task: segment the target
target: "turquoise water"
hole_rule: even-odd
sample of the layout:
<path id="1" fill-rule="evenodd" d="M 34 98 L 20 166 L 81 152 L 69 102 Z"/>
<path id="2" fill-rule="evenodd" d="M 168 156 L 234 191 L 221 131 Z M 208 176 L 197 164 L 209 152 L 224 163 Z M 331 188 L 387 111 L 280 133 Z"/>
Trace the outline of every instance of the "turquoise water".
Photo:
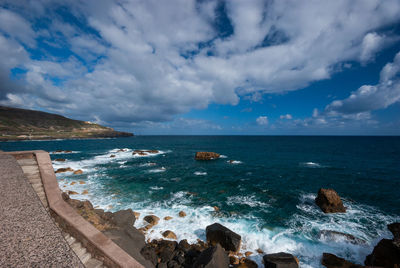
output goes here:
<path id="1" fill-rule="evenodd" d="M 323 252 L 330 252 L 359 263 L 372 251 L 374 245 L 383 237 L 390 237 L 385 224 L 400 220 L 400 137 L 292 137 L 236 136 L 138 136 L 138 137 L 114 139 L 11 142 L 0 143 L 0 149 L 5 151 L 39 149 L 51 152 L 52 159 L 65 158 L 66 162 L 53 162 L 55 168 L 68 167 L 85 171 L 81 176 L 68 173 L 57 174 L 61 189 L 78 191 L 88 190 L 88 195 L 75 195 L 81 199 L 89 199 L 96 206 L 113 211 L 130 208 L 141 213 L 141 217 L 154 212 L 158 217 L 172 216 L 173 220 L 160 222 L 147 237 L 160 239 L 162 230 L 173 230 L 181 240 L 185 238 L 193 242 L 198 238 L 205 239 L 204 227 L 214 222 L 220 222 L 243 236 L 243 251 L 254 251 L 259 248 L 268 253 L 286 251 L 297 255 L 303 267 L 321 267 L 320 260 Z M 319 187 L 333 188 L 341 195 L 348 210 L 346 214 L 323 214 L 313 203 Z M 365 245 L 354 245 L 339 238 L 332 240 L 320 235 L 320 230 L 333 230 L 351 234 L 366 241 Z M 194 161 L 195 151 L 213 151 L 222 154 L 223 158 L 208 162 Z M 144 156 L 131 155 L 134 149 L 153 149 L 160 150 L 159 154 Z M 54 154 L 57 149 L 74 151 L 67 154 Z M 188 215 L 184 219 L 176 216 L 181 209 Z M 253 259 L 261 264 L 261 255 L 253 255 Z M 140 218 L 135 225 L 139 227 L 143 224 Z M 213 206 L 218 206 L 219 212 L 214 211 Z M 123 147 L 126 151 L 118 152 Z"/>

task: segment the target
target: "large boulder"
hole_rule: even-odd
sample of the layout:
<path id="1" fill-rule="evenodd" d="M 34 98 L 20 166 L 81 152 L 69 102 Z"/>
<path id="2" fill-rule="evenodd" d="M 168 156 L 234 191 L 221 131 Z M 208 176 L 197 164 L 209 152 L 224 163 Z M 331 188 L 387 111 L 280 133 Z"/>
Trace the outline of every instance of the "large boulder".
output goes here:
<path id="1" fill-rule="evenodd" d="M 346 208 L 343 205 L 342 201 L 336 191 L 332 189 L 325 189 L 322 188 L 318 190 L 318 195 L 315 200 L 316 203 L 321 209 L 324 213 L 329 213 L 346 212 Z"/>
<path id="2" fill-rule="evenodd" d="M 147 222 L 151 225 L 157 225 L 160 219 L 157 216 L 153 215 L 148 215 L 144 217 L 143 220 Z"/>
<path id="3" fill-rule="evenodd" d="M 236 252 L 240 249 L 241 240 L 241 236 L 220 224 L 219 223 L 215 223 L 206 227 L 206 234 L 207 242 L 212 245 L 214 246 L 218 243 L 226 250 Z"/>
<path id="4" fill-rule="evenodd" d="M 112 214 L 112 218 L 111 219 L 115 225 L 120 226 L 133 226 L 135 222 L 136 218 L 134 213 L 131 208 L 126 210 L 121 210 L 116 212 Z"/>
<path id="5" fill-rule="evenodd" d="M 357 265 L 337 256 L 333 254 L 327 253 L 323 253 L 323 256 L 321 261 L 322 265 L 323 265 L 328 268 L 360 268 L 365 266 Z"/>
<path id="6" fill-rule="evenodd" d="M 229 259 L 227 254 L 222 247 L 218 244 L 215 245 L 215 246 L 207 248 L 207 249 L 203 251 L 197 259 L 193 266 L 193 268 L 225 268 L 229 267 Z"/>
<path id="7" fill-rule="evenodd" d="M 365 265 L 370 266 L 395 267 L 400 267 L 400 248 L 395 244 L 393 240 L 387 239 L 382 239 L 375 247 L 372 253 L 366 257 Z"/>
<path id="8" fill-rule="evenodd" d="M 196 152 L 195 159 L 198 160 L 211 160 L 216 159 L 220 157 L 220 154 L 213 152 Z"/>
<path id="9" fill-rule="evenodd" d="M 299 267 L 299 263 L 298 259 L 294 256 L 288 253 L 280 252 L 281 253 L 268 254 L 263 256 L 263 259 L 265 268 L 297 268 Z"/>

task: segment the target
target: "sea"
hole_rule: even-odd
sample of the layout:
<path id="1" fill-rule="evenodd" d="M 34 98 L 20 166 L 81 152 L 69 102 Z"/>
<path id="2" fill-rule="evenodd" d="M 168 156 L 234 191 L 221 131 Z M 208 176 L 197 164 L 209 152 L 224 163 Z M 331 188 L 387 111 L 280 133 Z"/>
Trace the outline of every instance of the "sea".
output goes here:
<path id="1" fill-rule="evenodd" d="M 73 198 L 90 200 L 94 206 L 109 211 L 131 209 L 141 214 L 135 225 L 139 228 L 144 226 L 143 217 L 152 214 L 161 218 L 160 223 L 150 230 L 145 239 L 158 239 L 165 230 L 172 230 L 179 240 L 184 239 L 194 243 L 198 239 L 205 240 L 205 227 L 217 221 L 242 236 L 241 252 L 252 251 L 251 258 L 261 265 L 263 254 L 255 253 L 258 248 L 266 253 L 289 252 L 298 257 L 301 267 L 321 267 L 321 257 L 324 252 L 332 253 L 359 264 L 363 263 L 380 239 L 392 237 L 385 225 L 400 220 L 400 137 L 288 136 L 137 136 L 128 138 L 77 140 L 1 142 L 0 149 L 6 151 L 42 149 L 49 152 L 55 169 L 66 167 L 83 170 L 83 174 L 75 176 L 72 172 L 56 174 L 62 191 L 74 191 L 78 193 Z M 315 205 L 314 200 L 319 188 L 333 188 L 338 192 L 347 208 L 347 213 L 325 214 Z M 197 151 L 208 151 L 220 153 L 221 158 L 210 161 L 195 161 L 194 156 Z M 355 243 L 339 235 L 326 235 L 327 230 L 350 234 L 363 241 Z M 158 150 L 158 153 L 148 153 L 144 155 L 133 154 L 133 150 Z M 182 210 L 188 215 L 182 218 L 177 215 Z M 166 216 L 174 217 L 170 221 L 163 220 Z M 60 153 L 56 150 L 69 150 L 69 153 Z M 62 157 L 66 162 L 54 161 Z M 89 194 L 81 194 L 86 189 Z"/>

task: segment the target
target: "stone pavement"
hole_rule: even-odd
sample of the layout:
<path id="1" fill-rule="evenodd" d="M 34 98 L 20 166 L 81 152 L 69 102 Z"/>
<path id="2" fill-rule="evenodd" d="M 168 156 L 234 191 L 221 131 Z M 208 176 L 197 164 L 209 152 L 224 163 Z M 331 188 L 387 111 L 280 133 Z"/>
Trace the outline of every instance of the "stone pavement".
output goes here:
<path id="1" fill-rule="evenodd" d="M 84 267 L 80 260 L 74 253 L 58 228 L 42 204 L 38 196 L 28 181 L 25 177 L 21 168 L 13 156 L 4 154 L 0 154 L 0 267 Z"/>

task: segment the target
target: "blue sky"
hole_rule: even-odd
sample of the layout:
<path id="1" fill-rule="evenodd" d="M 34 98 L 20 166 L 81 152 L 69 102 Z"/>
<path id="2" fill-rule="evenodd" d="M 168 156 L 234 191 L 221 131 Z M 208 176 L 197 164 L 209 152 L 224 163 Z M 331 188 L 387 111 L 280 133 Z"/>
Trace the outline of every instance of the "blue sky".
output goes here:
<path id="1" fill-rule="evenodd" d="M 2 0 L 0 4 L 0 92 L 0 105 L 33 109 L 62 114 L 72 118 L 91 121 L 140 134 L 210 134 L 267 135 L 400 135 L 400 2 L 395 0 L 323 1 L 198 1 L 181 0 L 165 1 L 66 1 L 60 0 L 14 1 Z"/>

